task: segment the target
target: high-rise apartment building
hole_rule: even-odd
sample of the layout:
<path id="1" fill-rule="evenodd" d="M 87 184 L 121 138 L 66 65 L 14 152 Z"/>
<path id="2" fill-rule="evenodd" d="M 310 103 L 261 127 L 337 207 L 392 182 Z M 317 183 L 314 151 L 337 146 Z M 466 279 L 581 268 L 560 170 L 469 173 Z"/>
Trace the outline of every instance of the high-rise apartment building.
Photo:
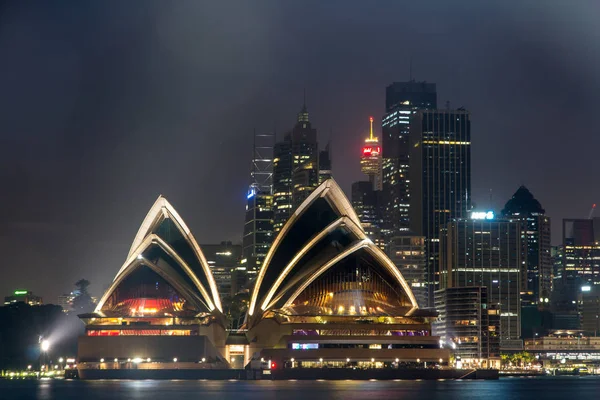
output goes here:
<path id="1" fill-rule="evenodd" d="M 427 262 L 426 273 L 429 307 L 433 307 L 433 292 L 438 284 L 439 248 L 440 236 L 448 221 L 467 217 L 471 207 L 471 152 L 470 113 L 463 109 L 457 110 L 433 110 L 417 111 L 411 119 L 410 188 L 410 223 L 411 231 L 425 238 Z"/>
<path id="2" fill-rule="evenodd" d="M 409 230 L 410 183 L 409 174 L 410 135 L 412 130 L 412 116 L 419 110 L 432 110 L 437 108 L 436 84 L 412 81 L 406 82 L 394 82 L 386 88 L 386 111 L 382 119 L 382 166 L 383 216 L 384 220 L 383 229 L 384 233 L 388 239 L 401 233 Z"/>
<path id="3" fill-rule="evenodd" d="M 521 260 L 522 265 L 521 284 L 522 291 L 521 298 L 523 306 L 533 305 L 544 306 L 548 304 L 552 289 L 553 264 L 551 250 L 551 222 L 549 217 L 545 215 L 545 211 L 539 202 L 525 186 L 520 186 L 509 201 L 505 205 L 502 214 L 502 218 L 521 223 L 522 242 L 523 246 Z"/>
<path id="4" fill-rule="evenodd" d="M 488 303 L 499 306 L 500 314 L 500 340 L 508 342 L 519 339 L 521 334 L 520 312 L 521 236 L 521 223 L 504 220 L 494 220 L 492 214 L 484 213 L 484 219 L 458 219 L 448 222 L 446 231 L 442 238 L 441 248 L 440 289 L 459 287 L 487 287 Z M 479 214 L 473 214 L 479 218 Z"/>
<path id="5" fill-rule="evenodd" d="M 352 205 L 360 220 L 363 228 L 371 240 L 383 250 L 385 250 L 385 243 L 381 231 L 382 216 L 381 213 L 381 192 L 374 190 L 373 185 L 371 181 L 359 181 L 352 184 L 351 195 L 351 199 Z"/>
<path id="6" fill-rule="evenodd" d="M 301 204 L 319 184 L 319 156 L 316 129 L 312 128 L 306 106 L 305 104 L 298 115 L 297 122 L 292 130 L 285 135 L 283 141 L 275 143 L 273 163 L 273 198 L 274 220 L 274 231 L 278 233 L 292 213 L 294 208 Z"/>
<path id="7" fill-rule="evenodd" d="M 500 368 L 500 312 L 497 304 L 490 301 L 489 291 L 487 287 L 472 286 L 441 289 L 435 292 L 435 307 L 439 314 L 438 318 L 433 324 L 433 330 L 435 335 L 440 337 L 442 344 L 453 348 L 457 362 L 461 363 L 463 368 Z"/>

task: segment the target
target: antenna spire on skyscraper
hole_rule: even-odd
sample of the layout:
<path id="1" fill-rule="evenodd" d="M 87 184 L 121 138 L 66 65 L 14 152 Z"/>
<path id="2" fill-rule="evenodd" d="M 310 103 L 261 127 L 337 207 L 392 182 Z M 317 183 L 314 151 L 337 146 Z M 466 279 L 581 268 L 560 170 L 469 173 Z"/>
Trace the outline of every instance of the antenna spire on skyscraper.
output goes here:
<path id="1" fill-rule="evenodd" d="M 303 94 L 303 105 L 302 109 L 298 115 L 298 122 L 309 122 L 309 115 L 307 110 L 306 101 L 306 89 L 304 89 Z"/>
<path id="2" fill-rule="evenodd" d="M 303 112 L 306 112 L 307 111 L 306 102 L 306 90 L 304 87 L 303 94 Z"/>

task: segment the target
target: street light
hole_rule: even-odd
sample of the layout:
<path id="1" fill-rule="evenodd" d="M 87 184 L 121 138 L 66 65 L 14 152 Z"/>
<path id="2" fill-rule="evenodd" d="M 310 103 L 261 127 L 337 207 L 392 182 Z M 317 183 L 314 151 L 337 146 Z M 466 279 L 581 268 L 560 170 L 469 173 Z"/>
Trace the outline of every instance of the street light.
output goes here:
<path id="1" fill-rule="evenodd" d="M 61 358 L 58 359 L 58 362 L 61 363 L 65 360 L 61 357 Z"/>
<path id="2" fill-rule="evenodd" d="M 174 359 L 173 357 L 173 362 L 176 363 L 178 359 L 175 357 Z"/>
<path id="3" fill-rule="evenodd" d="M 42 356 L 44 356 L 44 361 L 47 361 L 47 354 L 50 348 L 50 343 L 48 340 L 40 338 L 40 351 L 41 349 L 40 356 L 40 369 L 44 369 L 45 366 L 45 362 L 43 366 L 42 364 Z"/>

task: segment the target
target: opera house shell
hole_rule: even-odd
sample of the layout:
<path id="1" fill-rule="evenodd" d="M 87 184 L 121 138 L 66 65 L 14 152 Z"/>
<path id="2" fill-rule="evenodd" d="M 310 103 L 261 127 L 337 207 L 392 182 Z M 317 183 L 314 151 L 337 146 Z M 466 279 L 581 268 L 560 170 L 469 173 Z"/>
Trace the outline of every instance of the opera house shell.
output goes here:
<path id="1" fill-rule="evenodd" d="M 154 204 L 141 225 L 125 261 L 108 289 L 102 297 L 93 313 L 80 315 L 86 326 L 86 334 L 78 340 L 78 369 L 83 372 L 87 369 L 166 368 L 201 368 L 205 366 L 229 368 L 227 360 L 223 357 L 226 337 L 225 330 L 226 323 L 216 285 L 208 263 L 190 230 L 169 202 L 161 195 Z"/>
<path id="2" fill-rule="evenodd" d="M 430 322 L 437 314 L 419 309 L 412 291 L 400 272 L 380 248 L 367 237 L 353 208 L 335 181 L 329 179 L 321 184 L 295 211 L 274 240 L 250 292 L 250 300 L 245 325 L 237 332 L 229 333 L 215 281 L 202 251 L 185 223 L 164 197 L 159 197 L 140 227 L 125 261 L 93 313 L 79 316 L 86 324 L 86 335 L 79 340 L 78 367 L 83 372 L 96 369 L 153 369 L 254 368 L 268 363 L 268 368 L 397 368 L 401 365 L 425 363 L 448 363 L 449 351 L 439 347 L 439 338 L 431 336 Z"/>
<path id="3" fill-rule="evenodd" d="M 449 352 L 445 349 L 440 349 L 439 338 L 431 336 L 430 321 L 436 317 L 435 313 L 419 309 L 412 291 L 400 272 L 383 251 L 367 237 L 353 208 L 335 181 L 329 179 L 321 184 L 298 208 L 284 226 L 274 242 L 259 273 L 252 293 L 247 320 L 247 335 L 252 352 L 284 368 L 309 368 L 313 367 L 344 368 L 383 368 L 401 365 L 448 362 Z"/>

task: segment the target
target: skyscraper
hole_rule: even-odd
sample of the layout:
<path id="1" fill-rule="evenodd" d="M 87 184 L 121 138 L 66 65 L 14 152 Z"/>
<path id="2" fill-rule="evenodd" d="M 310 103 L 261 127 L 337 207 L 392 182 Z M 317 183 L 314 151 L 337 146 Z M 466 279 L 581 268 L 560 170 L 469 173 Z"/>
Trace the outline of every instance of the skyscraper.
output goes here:
<path id="1" fill-rule="evenodd" d="M 381 229 L 381 224 L 382 220 L 380 202 L 381 204 L 381 192 L 374 190 L 373 185 L 371 181 L 359 181 L 352 184 L 351 197 L 351 203 L 359 218 L 363 228 L 371 240 L 383 250 L 385 250 L 385 243 L 382 236 Z"/>
<path id="2" fill-rule="evenodd" d="M 210 268 L 216 283 L 219 295 L 223 299 L 229 298 L 235 294 L 233 289 L 236 285 L 232 285 L 232 274 L 236 267 L 239 263 L 242 251 L 242 246 L 238 244 L 236 246 L 229 241 L 224 241 L 219 244 L 200 245 L 202 249 Z"/>
<path id="3" fill-rule="evenodd" d="M 411 116 L 417 111 L 437 108 L 436 84 L 412 81 L 406 82 L 394 82 L 386 88 L 386 112 L 382 119 L 382 173 L 384 233 L 388 239 L 409 229 L 409 189 L 409 161 L 410 145 L 409 138 L 412 128 Z"/>
<path id="4" fill-rule="evenodd" d="M 586 219 L 563 219 L 563 249 L 564 253 L 563 266 L 563 279 L 566 277 L 578 277 L 584 282 L 596 285 L 600 284 L 600 217 Z"/>
<path id="5" fill-rule="evenodd" d="M 440 272 L 440 289 L 459 287 L 487 287 L 488 295 L 488 303 L 497 306 L 500 311 L 500 337 L 501 343 L 509 343 L 513 340 L 519 340 L 521 333 L 520 308 L 521 240 L 521 224 L 517 222 L 491 219 L 493 214 L 488 217 L 486 212 L 484 219 L 456 219 L 447 223 L 447 229 L 441 243 L 442 261 Z"/>
<path id="6" fill-rule="evenodd" d="M 305 103 L 298 116 L 297 121 L 293 129 L 285 135 L 283 141 L 275 143 L 273 165 L 273 197 L 274 219 L 274 231 L 278 233 L 292 213 L 294 208 L 301 204 L 319 184 L 319 159 L 317 137 L 317 131 L 311 125 Z"/>
<path id="7" fill-rule="evenodd" d="M 433 110 L 417 111 L 411 120 L 410 217 L 411 232 L 425 237 L 427 261 L 426 271 L 429 307 L 433 307 L 433 291 L 438 283 L 439 250 L 440 230 L 444 230 L 448 221 L 461 218 L 466 218 L 471 208 L 471 164 L 470 113 L 463 109 L 457 110 Z"/>
<path id="8" fill-rule="evenodd" d="M 320 184 L 326 180 L 332 178 L 332 163 L 331 148 L 330 143 L 327 143 L 324 150 L 319 152 L 319 184 Z"/>
<path id="9" fill-rule="evenodd" d="M 426 280 L 425 268 L 426 264 L 425 245 L 425 238 L 407 233 L 406 235 L 396 236 L 386 243 L 386 250 L 389 256 L 392 261 L 400 271 L 410 286 L 420 307 L 427 307 L 428 297 L 427 288 L 425 284 Z"/>
<path id="10" fill-rule="evenodd" d="M 273 203 L 272 186 L 273 164 L 273 151 L 274 133 L 258 134 L 254 135 L 254 150 L 251 174 L 251 182 L 247 196 L 244 232 L 242 247 L 242 259 L 246 260 L 242 268 L 246 268 L 247 281 L 253 281 L 264 259 L 273 240 Z M 237 288 L 238 284 L 233 286 Z"/>
<path id="11" fill-rule="evenodd" d="M 505 205 L 502 214 L 503 218 L 520 223 L 523 239 L 522 260 L 521 286 L 522 290 L 521 299 L 523 306 L 532 304 L 547 305 L 551 294 L 552 286 L 551 228 L 550 218 L 545 215 L 545 211 L 540 204 L 525 186 L 520 186 L 509 201 Z"/>
<path id="12" fill-rule="evenodd" d="M 362 172 L 367 175 L 375 191 L 382 191 L 382 161 L 381 146 L 377 137 L 373 136 L 373 117 L 370 117 L 370 133 L 369 137 L 365 139 L 365 143 L 362 149 L 361 159 L 360 163 Z"/>

